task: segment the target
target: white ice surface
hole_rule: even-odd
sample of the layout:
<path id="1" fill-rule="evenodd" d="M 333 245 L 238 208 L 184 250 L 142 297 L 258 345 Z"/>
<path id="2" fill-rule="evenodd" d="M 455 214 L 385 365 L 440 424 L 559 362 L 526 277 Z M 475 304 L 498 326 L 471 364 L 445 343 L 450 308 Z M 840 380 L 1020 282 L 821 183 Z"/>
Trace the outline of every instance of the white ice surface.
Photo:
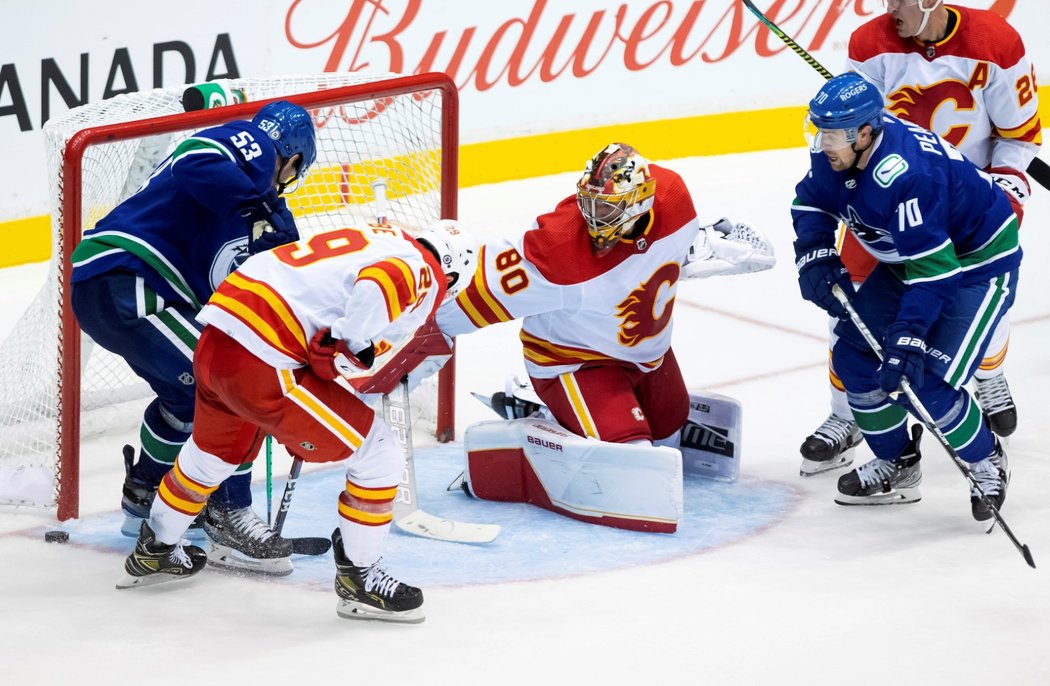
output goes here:
<path id="1" fill-rule="evenodd" d="M 1007 369 L 1020 414 L 1020 426 L 1008 447 L 1014 474 L 1003 516 L 1043 567 L 1032 571 L 1001 532 L 984 535 L 970 517 L 966 484 L 931 437 L 924 444 L 922 503 L 889 508 L 845 508 L 832 503 L 835 475 L 799 479 L 798 444 L 827 414 L 825 316 L 799 297 L 791 256 L 788 206 L 808 160 L 801 149 L 781 152 L 684 159 L 667 164 L 685 176 L 704 222 L 726 215 L 760 228 L 774 243 L 781 262 L 772 272 L 683 284 L 675 318 L 675 351 L 690 386 L 737 396 L 745 407 L 743 475 L 787 484 L 800 491 L 800 503 L 784 520 L 734 545 L 660 564 L 551 580 L 425 589 L 427 622 L 418 626 L 394 626 L 337 619 L 333 592 L 207 573 L 183 586 L 115 592 L 122 560 L 111 552 L 57 545 L 10 534 L 53 522 L 53 515 L 0 509 L 0 682 L 5 684 L 256 683 L 533 684 L 1050 684 L 1050 465 L 1047 444 L 1050 308 L 1043 265 L 1050 254 L 1050 193 L 1037 187 L 1029 204 L 1021 241 L 1026 250 Z M 461 218 L 487 234 L 515 233 L 573 189 L 576 173 L 469 189 L 460 195 Z M 490 415 L 467 392 L 499 390 L 507 371 L 522 371 L 516 326 L 510 323 L 461 339 L 457 422 L 460 428 Z M 84 445 L 82 515 L 113 511 L 122 476 L 118 437 Z M 0 271 L 0 330 L 9 327 L 45 277 L 42 264 Z"/>

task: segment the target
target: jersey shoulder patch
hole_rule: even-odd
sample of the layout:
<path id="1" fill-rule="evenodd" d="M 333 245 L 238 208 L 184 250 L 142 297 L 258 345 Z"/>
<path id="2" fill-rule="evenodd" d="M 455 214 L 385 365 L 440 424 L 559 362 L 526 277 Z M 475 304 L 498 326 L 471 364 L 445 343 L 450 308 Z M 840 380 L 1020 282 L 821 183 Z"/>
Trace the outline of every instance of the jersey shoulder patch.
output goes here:
<path id="1" fill-rule="evenodd" d="M 895 153 L 888 155 L 877 164 L 873 171 L 873 177 L 877 184 L 883 188 L 887 188 L 898 178 L 908 170 L 909 166 L 907 161 L 899 154 Z"/>

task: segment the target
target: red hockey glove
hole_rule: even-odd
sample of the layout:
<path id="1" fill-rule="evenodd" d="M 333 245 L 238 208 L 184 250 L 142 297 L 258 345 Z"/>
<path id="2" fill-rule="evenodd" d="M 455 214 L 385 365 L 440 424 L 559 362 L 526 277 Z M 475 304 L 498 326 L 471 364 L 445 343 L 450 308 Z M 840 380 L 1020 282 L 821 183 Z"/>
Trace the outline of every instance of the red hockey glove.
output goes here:
<path id="1" fill-rule="evenodd" d="M 318 376 L 327 380 L 333 380 L 343 375 L 370 368 L 374 359 L 374 346 L 370 345 L 365 349 L 357 353 L 352 353 L 344 340 L 332 338 L 330 329 L 326 328 L 317 331 L 309 343 L 308 360 L 312 371 Z"/>
<path id="2" fill-rule="evenodd" d="M 427 372 L 437 372 L 451 354 L 452 350 L 447 339 L 438 329 L 435 321 L 432 317 L 416 331 L 411 341 L 395 354 L 393 358 L 387 361 L 369 377 L 351 379 L 350 383 L 359 393 L 390 393 L 402 378 L 415 370 L 426 367 Z"/>

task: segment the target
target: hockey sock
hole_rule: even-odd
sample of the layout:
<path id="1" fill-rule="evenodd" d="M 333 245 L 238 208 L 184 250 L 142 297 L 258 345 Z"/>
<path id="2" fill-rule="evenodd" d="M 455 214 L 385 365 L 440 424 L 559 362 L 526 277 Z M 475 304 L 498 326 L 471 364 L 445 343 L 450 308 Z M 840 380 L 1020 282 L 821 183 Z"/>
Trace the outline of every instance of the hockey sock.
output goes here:
<path id="1" fill-rule="evenodd" d="M 378 560 L 381 555 L 383 546 L 393 520 L 393 500 L 397 491 L 397 485 L 382 487 L 363 487 L 347 479 L 344 491 L 340 494 L 338 507 L 340 516 L 339 526 L 346 556 L 356 566 L 368 566 Z"/>
<path id="2" fill-rule="evenodd" d="M 149 484 L 157 484 L 172 467 L 180 450 L 190 436 L 192 424 L 181 422 L 162 409 L 160 398 L 153 400 L 146 409 L 140 429 L 140 441 L 141 449 L 138 462 L 133 468 L 133 475 Z"/>
<path id="3" fill-rule="evenodd" d="M 865 405 L 850 395 L 850 405 L 852 413 L 870 448 L 876 457 L 892 461 L 902 455 L 909 443 L 907 427 L 907 410 L 901 406 L 885 401 L 875 405 Z"/>
<path id="4" fill-rule="evenodd" d="M 984 421 L 979 407 L 973 398 L 965 391 L 961 391 L 961 397 L 948 414 L 936 420 L 948 441 L 963 461 L 973 464 L 989 456 L 994 448 L 994 439 L 991 431 Z"/>
<path id="5" fill-rule="evenodd" d="M 182 471 L 178 462 L 170 470 L 163 478 L 158 489 L 158 494 L 151 509 L 150 522 L 158 541 L 171 545 L 179 542 L 192 522 L 205 506 L 210 494 L 215 491 L 216 486 L 207 486 L 186 476 Z"/>
<path id="6" fill-rule="evenodd" d="M 230 510 L 241 509 L 252 505 L 251 482 L 252 472 L 252 463 L 246 463 L 239 466 L 234 474 L 222 483 L 211 499 L 214 504 Z"/>

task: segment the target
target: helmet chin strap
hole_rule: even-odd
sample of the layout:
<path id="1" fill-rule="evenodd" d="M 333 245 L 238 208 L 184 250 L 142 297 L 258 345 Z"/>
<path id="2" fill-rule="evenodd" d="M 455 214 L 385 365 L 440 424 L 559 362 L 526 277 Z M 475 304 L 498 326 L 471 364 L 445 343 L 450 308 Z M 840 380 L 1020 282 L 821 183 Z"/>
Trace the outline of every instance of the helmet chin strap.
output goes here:
<path id="1" fill-rule="evenodd" d="M 922 34 L 925 29 L 934 10 L 936 10 L 941 4 L 943 0 L 935 0 L 932 6 L 928 9 L 924 7 L 924 0 L 919 0 L 918 4 L 920 10 L 923 14 L 922 19 L 917 29 L 913 35 L 916 37 Z"/>
<path id="2" fill-rule="evenodd" d="M 855 157 L 848 170 L 846 171 L 852 172 L 856 170 L 862 156 L 867 150 L 871 148 L 874 143 L 874 136 L 871 136 L 869 143 L 866 147 L 860 150 L 856 149 L 856 143 L 851 144 L 850 149 L 855 153 Z"/>

